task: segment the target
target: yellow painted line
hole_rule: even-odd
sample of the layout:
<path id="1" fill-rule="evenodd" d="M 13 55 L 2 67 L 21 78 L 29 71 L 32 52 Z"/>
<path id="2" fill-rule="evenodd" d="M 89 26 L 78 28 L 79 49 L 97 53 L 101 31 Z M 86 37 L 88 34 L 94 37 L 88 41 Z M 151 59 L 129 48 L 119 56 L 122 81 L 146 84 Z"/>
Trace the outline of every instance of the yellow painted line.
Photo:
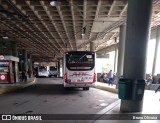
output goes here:
<path id="1" fill-rule="evenodd" d="M 108 91 L 114 93 L 118 93 L 118 89 L 111 88 L 103 86 L 97 85 L 96 84 L 96 88 Z"/>
<path id="2" fill-rule="evenodd" d="M 30 86 L 34 84 L 36 80 L 36 78 L 31 82 L 30 82 L 20 85 L 15 86 L 2 89 L 0 89 L 0 94 L 2 94 L 6 93 L 20 89 Z"/>

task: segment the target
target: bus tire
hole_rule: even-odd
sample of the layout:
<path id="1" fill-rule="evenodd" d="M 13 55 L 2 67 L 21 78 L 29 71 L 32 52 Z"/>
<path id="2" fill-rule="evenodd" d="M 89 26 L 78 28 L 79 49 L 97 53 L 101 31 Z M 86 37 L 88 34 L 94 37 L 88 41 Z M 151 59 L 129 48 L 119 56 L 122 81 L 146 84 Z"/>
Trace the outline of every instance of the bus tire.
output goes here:
<path id="1" fill-rule="evenodd" d="M 64 87 L 64 90 L 69 90 L 69 88 L 68 87 Z"/>
<path id="2" fill-rule="evenodd" d="M 86 87 L 86 90 L 89 90 L 89 87 Z"/>
<path id="3" fill-rule="evenodd" d="M 83 90 L 89 90 L 89 87 L 83 87 Z"/>

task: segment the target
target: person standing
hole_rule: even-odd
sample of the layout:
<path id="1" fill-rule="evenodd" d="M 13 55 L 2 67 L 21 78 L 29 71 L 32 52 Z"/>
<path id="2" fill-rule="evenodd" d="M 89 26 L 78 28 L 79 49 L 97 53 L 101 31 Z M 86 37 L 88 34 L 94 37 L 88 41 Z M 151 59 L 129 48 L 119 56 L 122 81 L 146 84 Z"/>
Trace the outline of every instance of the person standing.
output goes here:
<path id="1" fill-rule="evenodd" d="M 27 82 L 27 74 L 28 74 L 26 70 L 25 73 L 25 80 L 24 78 L 25 82 Z"/>
<path id="2" fill-rule="evenodd" d="M 108 85 L 111 85 L 112 87 L 113 83 L 113 73 L 111 69 L 110 72 L 108 74 L 109 80 Z"/>
<path id="3" fill-rule="evenodd" d="M 25 80 L 25 71 L 23 69 L 22 74 L 22 82 L 26 81 Z"/>

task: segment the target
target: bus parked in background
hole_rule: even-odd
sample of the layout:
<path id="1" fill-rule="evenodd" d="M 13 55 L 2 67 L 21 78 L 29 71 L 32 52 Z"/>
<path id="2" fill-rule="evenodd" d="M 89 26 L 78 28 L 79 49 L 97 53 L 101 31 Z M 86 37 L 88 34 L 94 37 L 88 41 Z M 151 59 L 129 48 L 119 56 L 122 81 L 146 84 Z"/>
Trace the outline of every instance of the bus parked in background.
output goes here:
<path id="1" fill-rule="evenodd" d="M 58 76 L 58 71 L 57 67 L 53 66 L 50 66 L 49 69 L 49 77 L 52 77 L 53 76 L 57 78 Z"/>
<path id="2" fill-rule="evenodd" d="M 35 70 L 36 72 L 36 77 L 48 77 L 49 76 L 49 72 L 47 71 L 47 67 L 45 66 L 38 66 L 38 68 L 37 66 Z"/>
<path id="3" fill-rule="evenodd" d="M 83 88 L 83 90 L 89 90 L 89 87 L 94 87 L 95 85 L 96 80 L 95 65 L 95 52 L 83 51 L 73 51 L 69 52 L 66 52 L 64 56 L 64 75 L 64 87 L 74 87 Z"/>

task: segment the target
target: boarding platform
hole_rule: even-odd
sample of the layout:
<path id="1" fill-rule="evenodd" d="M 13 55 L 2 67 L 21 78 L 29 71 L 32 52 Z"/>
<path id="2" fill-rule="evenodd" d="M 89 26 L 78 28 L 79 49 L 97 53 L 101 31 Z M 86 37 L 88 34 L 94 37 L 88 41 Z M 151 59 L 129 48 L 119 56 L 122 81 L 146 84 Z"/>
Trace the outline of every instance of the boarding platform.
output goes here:
<path id="1" fill-rule="evenodd" d="M 9 83 L 1 83 L 0 86 L 0 94 L 2 94 L 16 90 L 21 89 L 22 89 L 29 86 L 34 84 L 36 82 L 36 78 L 34 77 L 32 78 L 30 78 L 26 81 L 28 82 L 23 82 L 13 83 L 7 84 Z"/>

